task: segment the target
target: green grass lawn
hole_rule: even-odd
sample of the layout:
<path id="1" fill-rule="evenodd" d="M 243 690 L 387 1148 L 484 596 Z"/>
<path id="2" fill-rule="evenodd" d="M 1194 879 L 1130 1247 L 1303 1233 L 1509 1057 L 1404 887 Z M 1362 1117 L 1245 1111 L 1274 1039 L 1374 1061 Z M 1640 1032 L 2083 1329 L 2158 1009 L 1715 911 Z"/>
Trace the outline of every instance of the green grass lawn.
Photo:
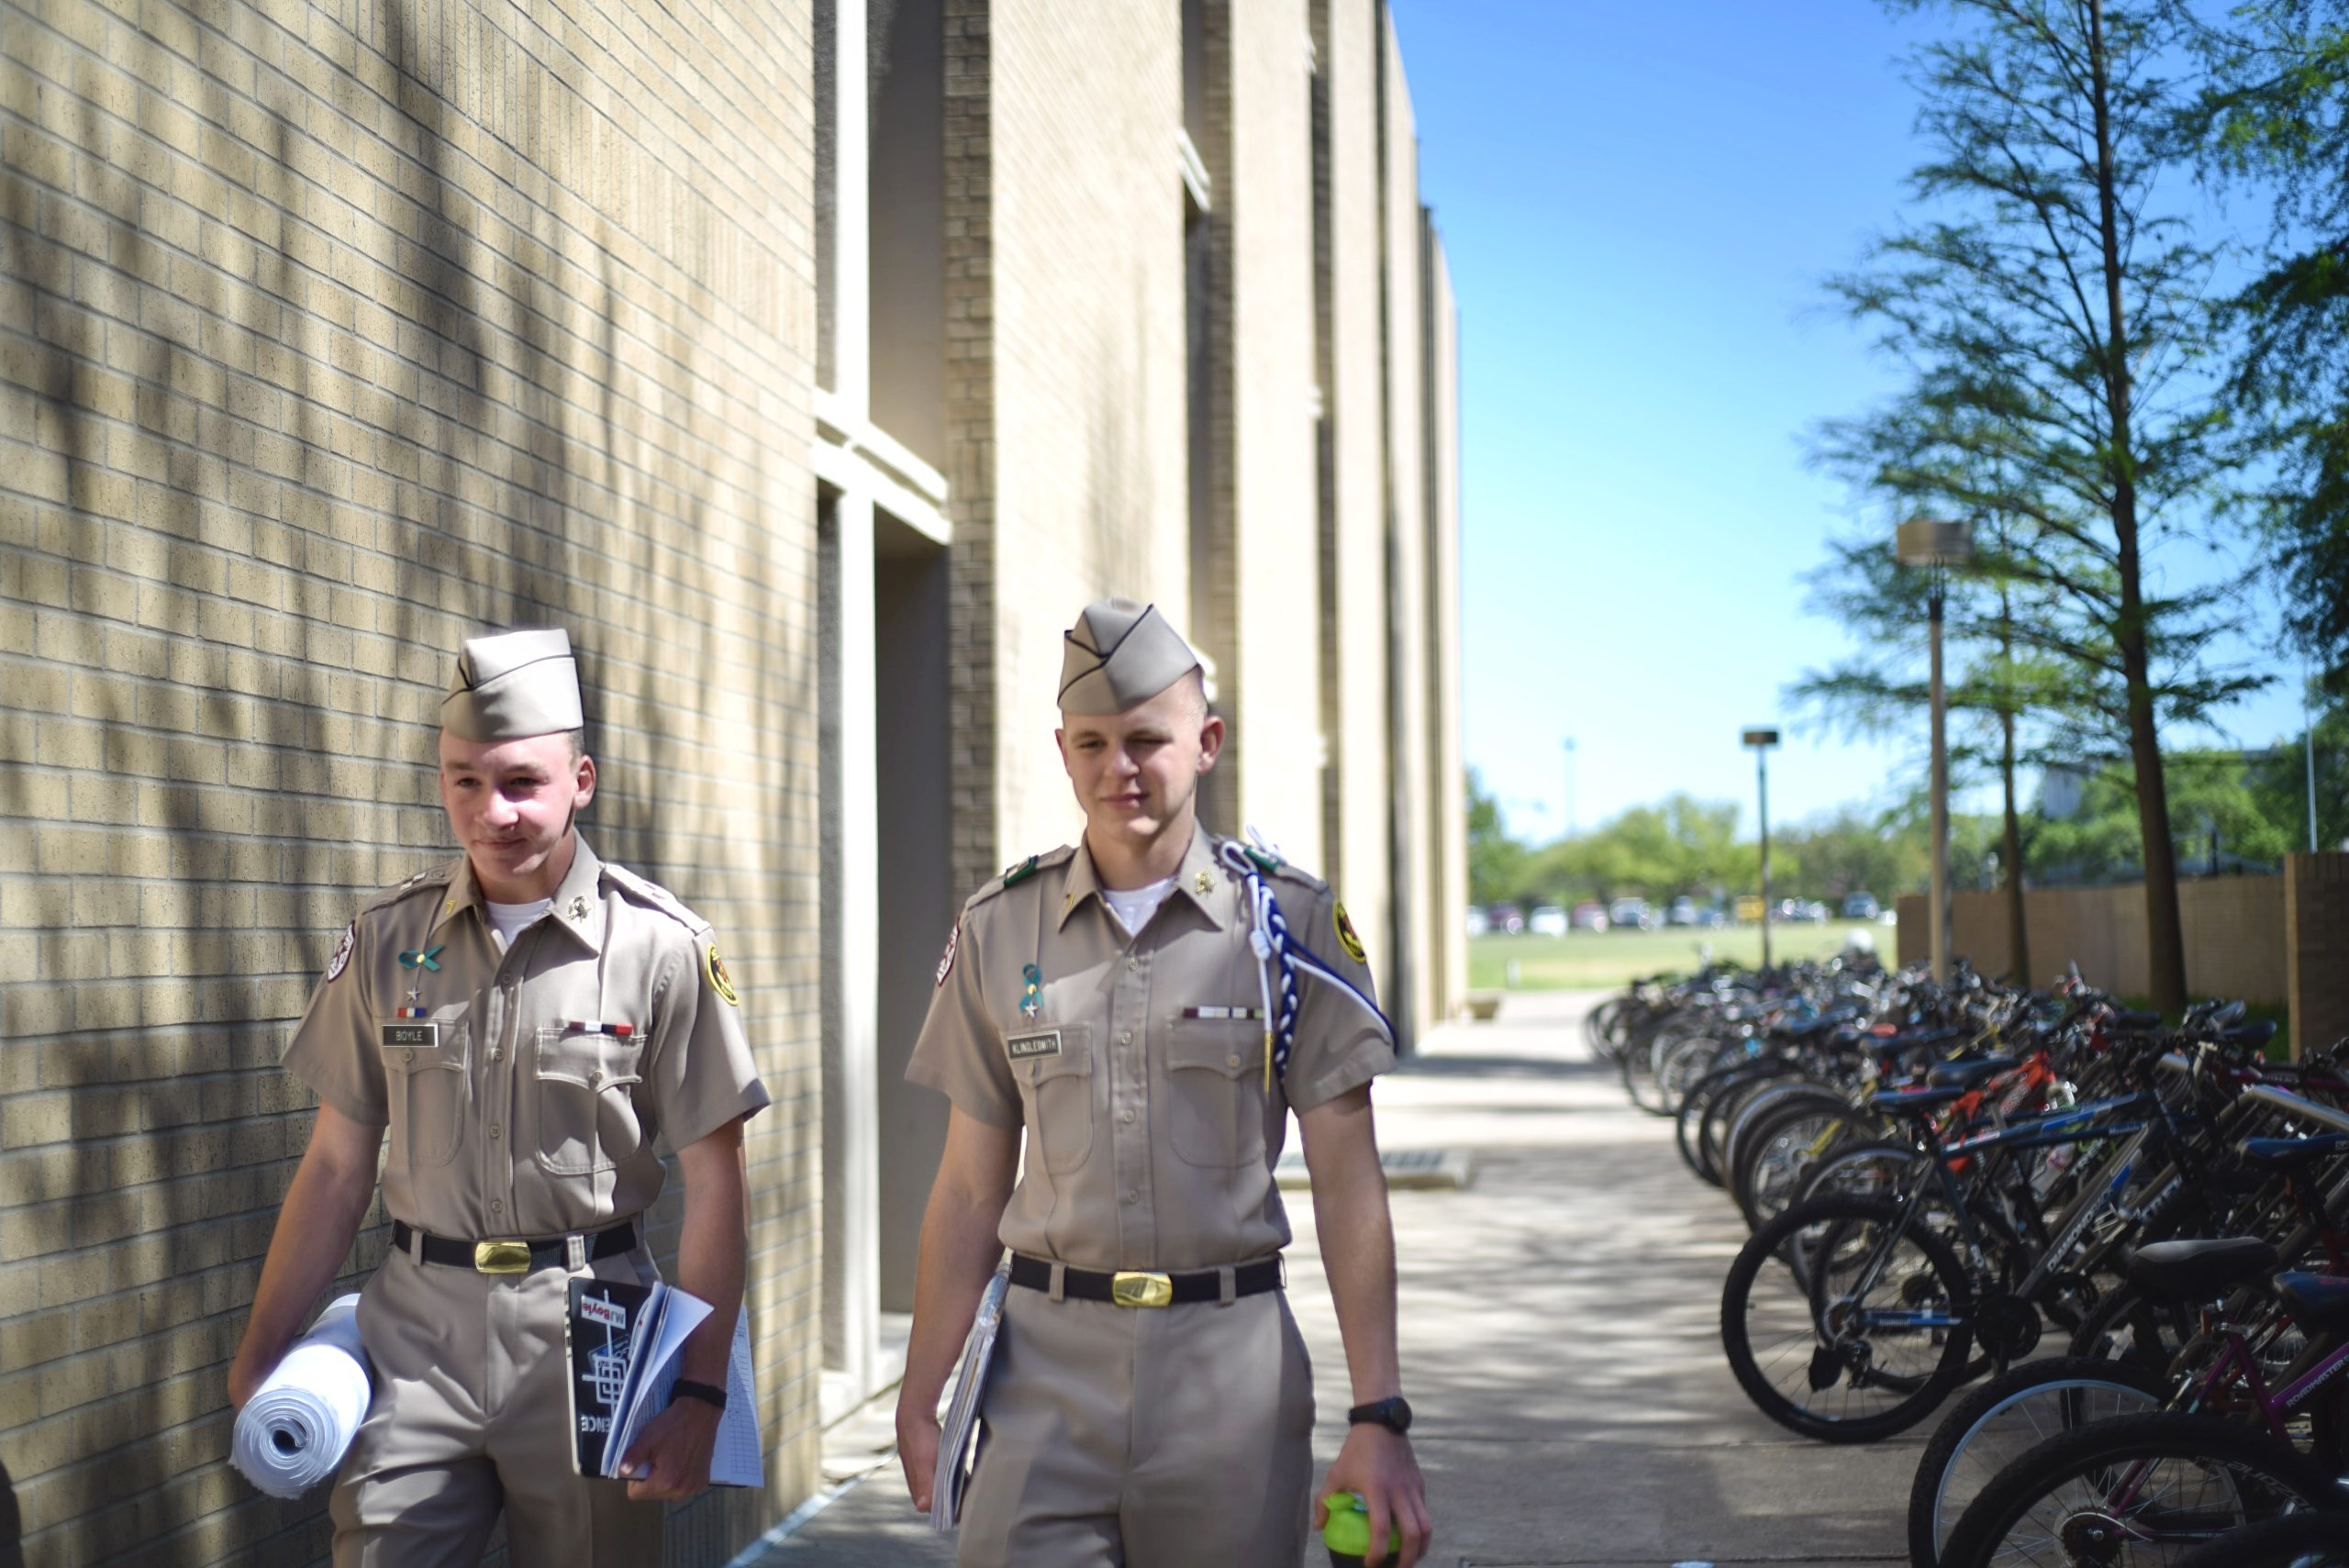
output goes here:
<path id="1" fill-rule="evenodd" d="M 1699 963 L 1698 943 L 1709 943 L 1715 957 L 1753 966 L 1761 962 L 1761 931 L 1759 926 L 1732 926 L 1706 930 L 1677 928 L 1653 931 L 1574 932 L 1564 937 L 1489 935 L 1470 940 L 1470 986 L 1478 990 L 1520 989 L 1612 988 L 1659 972 L 1693 970 Z M 1880 956 L 1889 962 L 1896 948 L 1894 928 L 1876 922 L 1831 922 L 1771 927 L 1773 960 L 1826 956 L 1841 949 L 1849 931 L 1866 930 Z"/>

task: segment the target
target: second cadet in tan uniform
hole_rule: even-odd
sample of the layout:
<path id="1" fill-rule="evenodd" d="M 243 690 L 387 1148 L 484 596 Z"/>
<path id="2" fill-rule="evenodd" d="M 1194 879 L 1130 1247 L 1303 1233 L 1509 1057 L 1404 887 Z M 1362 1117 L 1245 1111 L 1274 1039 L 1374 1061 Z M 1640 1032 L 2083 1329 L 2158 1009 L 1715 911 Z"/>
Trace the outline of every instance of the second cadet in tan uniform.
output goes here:
<path id="1" fill-rule="evenodd" d="M 346 1256 L 376 1184 L 378 1149 L 394 1250 L 363 1288 L 358 1324 L 373 1366 L 373 1400 L 331 1496 L 337 1568 L 476 1562 L 502 1509 L 517 1568 L 630 1568 L 661 1561 L 663 1499 L 706 1485 L 743 1277 L 746 1213 L 740 1124 L 768 1104 L 709 926 L 655 884 L 596 858 L 573 824 L 594 793 L 594 765 L 577 743 L 582 710 L 566 634 L 528 629 L 471 639 L 441 715 L 440 791 L 462 853 L 373 897 L 343 936 L 284 1053 L 284 1064 L 321 1102 L 309 1144 L 282 1210 L 230 1384 L 239 1406 L 267 1373 Z M 640 1218 L 662 1189 L 662 1147 L 674 1149 L 686 1184 L 676 1283 L 716 1308 L 685 1347 L 679 1396 L 638 1442 L 639 1480 L 587 1480 L 575 1475 L 563 1328 L 569 1280 L 589 1275 L 649 1283 L 656 1277 Z"/>
<path id="2" fill-rule="evenodd" d="M 1115 599 L 1090 606 L 1068 638 L 1060 745 L 1087 824 L 1082 843 L 1022 861 L 967 903 L 938 971 L 938 990 L 907 1075 L 951 1098 L 948 1145 L 924 1224 L 911 1341 L 897 1417 L 902 1459 L 917 1506 L 928 1507 L 939 1462 L 936 1405 L 985 1279 L 1008 1248 L 1012 1284 L 984 1407 L 985 1439 L 961 1518 L 963 1568 L 1296 1567 L 1317 1497 L 1356 1490 L 1404 1531 L 1403 1564 L 1416 1560 L 1429 1529 L 1396 1363 L 1392 1240 L 1369 1111 L 1368 1081 L 1394 1064 L 1391 1031 L 1375 1006 L 1360 942 L 1329 888 L 1269 854 L 1216 839 L 1196 822 L 1196 786 L 1220 748 L 1222 723 L 1208 712 L 1196 654 L 1155 609 Z M 1305 1350 L 1281 1288 L 1289 1229 L 1273 1176 L 1291 1109 L 1297 1112 L 1357 1403 L 1344 1448 L 1319 1490 L 1310 1473 L 1314 1403 Z M 1291 962 L 1260 960 L 1254 940 L 1278 935 Z"/>

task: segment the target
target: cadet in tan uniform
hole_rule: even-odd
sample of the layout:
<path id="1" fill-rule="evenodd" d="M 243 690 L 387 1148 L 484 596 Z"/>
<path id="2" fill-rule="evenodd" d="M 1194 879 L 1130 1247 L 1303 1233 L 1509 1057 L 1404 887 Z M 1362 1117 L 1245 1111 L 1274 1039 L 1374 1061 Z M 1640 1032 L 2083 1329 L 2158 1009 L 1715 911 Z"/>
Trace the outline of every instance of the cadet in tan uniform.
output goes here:
<path id="1" fill-rule="evenodd" d="M 562 630 L 519 630 L 470 639 L 442 710 L 439 784 L 461 854 L 371 899 L 343 936 L 284 1054 L 284 1063 L 321 1101 L 307 1148 L 282 1209 L 229 1384 L 239 1407 L 273 1366 L 346 1256 L 376 1184 L 378 1150 L 390 1130 L 380 1179 L 395 1248 L 362 1290 L 359 1327 L 373 1364 L 373 1399 L 331 1498 L 337 1568 L 476 1562 L 502 1508 L 517 1568 L 656 1564 L 662 1556 L 662 1499 L 706 1485 L 743 1280 L 747 1215 L 740 1126 L 767 1103 L 709 927 L 660 886 L 595 856 L 573 825 L 594 794 L 596 769 L 580 746 L 582 711 L 569 640 Z M 716 1309 L 685 1348 L 680 1396 L 651 1424 L 629 1458 L 639 1480 L 585 1480 L 574 1474 L 563 1326 L 569 1279 L 584 1274 L 649 1283 L 656 1276 L 639 1218 L 662 1187 L 662 1146 L 675 1150 L 686 1186 L 675 1283 Z"/>
<path id="2" fill-rule="evenodd" d="M 1430 1532 L 1397 1366 L 1392 1237 L 1369 1106 L 1368 1080 L 1394 1064 L 1393 1042 L 1344 909 L 1319 881 L 1197 826 L 1195 790 L 1222 745 L 1223 722 L 1208 712 L 1196 653 L 1154 608 L 1113 599 L 1089 606 L 1066 640 L 1059 747 L 1087 824 L 1082 843 L 1026 860 L 970 898 L 949 942 L 907 1077 L 951 1097 L 947 1147 L 923 1225 L 911 1342 L 896 1416 L 902 1462 L 917 1507 L 928 1507 L 939 1457 L 937 1403 L 985 1281 L 1008 1247 L 1012 1282 L 984 1410 L 985 1435 L 959 1528 L 963 1567 L 1296 1568 L 1319 1497 L 1362 1492 L 1380 1543 L 1390 1518 L 1404 1534 L 1400 1563 L 1415 1562 Z M 1273 1177 L 1290 1109 L 1297 1110 L 1356 1403 L 1345 1444 L 1318 1492 L 1310 1473 L 1314 1403 L 1305 1350 L 1280 1287 L 1288 1228 Z"/>

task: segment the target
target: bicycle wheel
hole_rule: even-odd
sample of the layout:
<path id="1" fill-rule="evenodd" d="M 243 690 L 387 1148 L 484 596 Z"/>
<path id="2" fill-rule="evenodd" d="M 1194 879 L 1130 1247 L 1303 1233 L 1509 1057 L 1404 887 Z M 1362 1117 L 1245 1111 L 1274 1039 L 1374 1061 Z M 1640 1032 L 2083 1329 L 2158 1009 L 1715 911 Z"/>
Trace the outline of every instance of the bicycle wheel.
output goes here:
<path id="1" fill-rule="evenodd" d="M 2078 1564 L 2175 1568 L 2188 1551 L 2246 1524 L 2335 1505 L 2332 1479 L 2289 1445 L 2257 1429 L 2206 1416 L 2165 1412 L 2123 1417 L 2053 1437 L 2016 1459 L 1984 1488 L 1950 1532 L 1938 1568 L 2023 1568 Z"/>
<path id="2" fill-rule="evenodd" d="M 1899 1207 L 1886 1201 L 1831 1195 L 1789 1208 L 1761 1227 L 1732 1262 L 1723 1290 L 1721 1327 L 1725 1353 L 1742 1390 L 1764 1414 L 1792 1431 L 1831 1443 L 1870 1441 L 1907 1429 L 1931 1413 L 1963 1379 L 1971 1340 L 1972 1286 L 1953 1248 L 1924 1227 L 1902 1223 Z M 1802 1259 L 1800 1275 L 1784 1266 L 1783 1251 Z"/>
<path id="3" fill-rule="evenodd" d="M 2339 1513 L 2304 1513 L 2288 1515 L 2232 1531 L 2180 1558 L 2177 1568 L 2349 1568 L 2349 1516 Z"/>
<path id="4" fill-rule="evenodd" d="M 1877 1141 L 1858 1143 L 1830 1152 L 1806 1171 L 1797 1202 L 1832 1193 L 1892 1199 L 1908 1190 L 1909 1183 L 1922 1178 L 1930 1171 L 1929 1157 L 1914 1145 L 1901 1142 Z"/>
<path id="5" fill-rule="evenodd" d="M 1759 1225 L 1797 1200 L 1809 1169 L 1825 1155 L 1875 1132 L 1845 1097 L 1830 1091 L 1788 1096 L 1759 1113 L 1736 1138 L 1737 1157 L 1728 1185 L 1750 1228 Z"/>
<path id="6" fill-rule="evenodd" d="M 1933 1568 L 1955 1521 L 1984 1486 L 2018 1456 L 2053 1435 L 2120 1416 L 2159 1408 L 2166 1393 L 2166 1382 L 2152 1373 L 2129 1364 L 2079 1357 L 2056 1357 L 2016 1367 L 1965 1396 L 1937 1426 L 1920 1460 L 1909 1499 L 1908 1519 L 1912 1568 Z"/>

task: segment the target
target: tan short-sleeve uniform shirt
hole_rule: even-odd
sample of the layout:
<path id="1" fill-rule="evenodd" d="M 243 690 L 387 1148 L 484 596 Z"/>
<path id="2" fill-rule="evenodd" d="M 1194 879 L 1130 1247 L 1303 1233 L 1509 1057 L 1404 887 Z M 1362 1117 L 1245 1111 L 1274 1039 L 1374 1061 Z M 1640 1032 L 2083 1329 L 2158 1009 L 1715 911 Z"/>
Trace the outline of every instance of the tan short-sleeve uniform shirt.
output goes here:
<path id="1" fill-rule="evenodd" d="M 549 912 L 500 950 L 468 862 L 462 855 L 373 898 L 345 934 L 284 1054 L 284 1066 L 340 1113 L 391 1131 L 381 1183 L 388 1213 L 427 1232 L 452 1238 L 541 1237 L 595 1229 L 647 1209 L 663 1185 L 660 1147 L 681 1148 L 768 1104 L 709 926 L 662 888 L 596 856 L 583 839 Z"/>
<path id="2" fill-rule="evenodd" d="M 907 1074 L 984 1123 L 1027 1130 L 1024 1169 L 1001 1221 L 1000 1240 L 1018 1251 L 1085 1269 L 1184 1271 L 1246 1262 L 1276 1252 L 1291 1235 L 1273 1177 L 1290 1108 L 1311 1109 L 1394 1065 L 1392 1040 L 1375 1012 L 1319 977 L 1301 973 L 1298 1024 L 1286 1073 L 1266 1088 L 1263 991 L 1241 884 L 1217 861 L 1210 834 L 1197 831 L 1169 895 L 1140 933 L 1130 935 L 1104 900 L 1087 851 L 1063 848 L 1016 869 L 970 899 L 957 925 Z M 1294 935 L 1370 996 L 1373 983 L 1329 888 L 1295 869 L 1279 865 L 1265 874 Z"/>

